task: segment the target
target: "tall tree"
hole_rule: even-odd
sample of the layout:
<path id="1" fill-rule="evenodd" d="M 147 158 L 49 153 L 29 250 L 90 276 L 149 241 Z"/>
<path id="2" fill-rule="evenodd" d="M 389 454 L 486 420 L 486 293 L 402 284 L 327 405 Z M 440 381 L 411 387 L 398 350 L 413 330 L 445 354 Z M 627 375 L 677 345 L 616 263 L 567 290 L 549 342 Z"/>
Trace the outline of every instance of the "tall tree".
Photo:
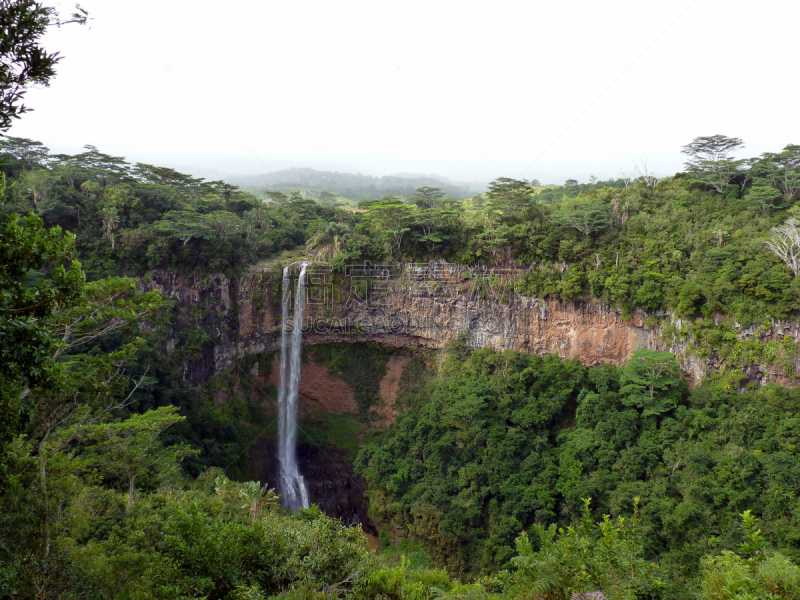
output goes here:
<path id="1" fill-rule="evenodd" d="M 131 171 L 131 167 L 122 157 L 118 157 L 102 153 L 94 145 L 84 145 L 86 151 L 74 156 L 73 160 L 79 163 L 88 175 L 92 176 L 101 186 L 105 186 L 125 181 L 129 181 L 133 179 L 133 175 Z"/>
<path id="2" fill-rule="evenodd" d="M 644 417 L 662 414 L 675 407 L 675 401 L 680 394 L 683 383 L 680 377 L 680 368 L 672 353 L 666 352 L 657 352 L 647 349 L 640 349 L 635 351 L 622 371 L 620 379 L 620 393 L 623 397 L 623 403 L 642 409 Z"/>
<path id="3" fill-rule="evenodd" d="M 446 210 L 431 208 L 419 210 L 413 215 L 413 224 L 420 228 L 422 233 L 417 240 L 424 244 L 429 252 L 433 252 L 436 247 L 450 237 L 446 232 L 448 231 L 448 225 L 452 220 L 455 214 L 455 210 Z"/>
<path id="4" fill-rule="evenodd" d="M 524 210 L 532 204 L 535 192 L 527 180 L 517 180 L 500 176 L 489 184 L 489 189 L 486 195 L 489 200 L 490 209 L 503 219 L 515 220 L 522 216 Z"/>
<path id="5" fill-rule="evenodd" d="M 390 255 L 394 255 L 395 252 L 399 253 L 404 236 L 409 231 L 412 217 L 412 208 L 397 197 L 387 196 L 378 201 L 360 203 L 359 206 L 369 207 L 369 211 L 365 216 L 366 222 L 371 223 L 381 234 L 385 236 Z"/>
<path id="6" fill-rule="evenodd" d="M 493 227 L 489 227 L 483 232 L 477 235 L 476 237 L 480 245 L 480 255 L 488 254 L 495 262 L 500 256 L 510 257 L 511 247 L 509 243 L 509 239 L 511 234 L 511 228 L 506 225 L 497 225 Z"/>
<path id="7" fill-rule="evenodd" d="M 54 186 L 59 181 L 59 177 L 47 169 L 38 168 L 20 174 L 13 187 L 15 188 L 18 196 L 23 195 L 30 199 L 34 213 L 41 214 L 40 208 L 40 204 L 47 201 L 49 193 Z"/>
<path id="8" fill-rule="evenodd" d="M 204 219 L 208 224 L 211 230 L 215 232 L 217 239 L 226 240 L 241 232 L 244 227 L 244 223 L 240 217 L 233 213 L 226 211 L 214 211 L 208 215 L 204 215 Z"/>
<path id="9" fill-rule="evenodd" d="M 589 200 L 591 201 L 577 202 L 566 206 L 561 210 L 553 214 L 553 220 L 561 225 L 573 228 L 588 236 L 601 230 L 608 227 L 611 217 L 611 212 L 608 205 L 599 200 Z"/>
<path id="10" fill-rule="evenodd" d="M 745 200 L 749 201 L 762 213 L 767 214 L 773 210 L 782 206 L 781 200 L 783 196 L 780 191 L 769 185 L 758 185 L 761 181 L 756 179 L 755 184 L 750 188 L 749 193 L 745 196 Z"/>
<path id="11" fill-rule="evenodd" d="M 744 147 L 744 142 L 739 138 L 733 138 L 722 135 L 712 135 L 714 136 L 697 137 L 690 143 L 682 147 L 682 152 L 689 157 L 686 165 L 692 165 L 707 162 L 713 162 L 729 160 L 734 152 Z"/>
<path id="12" fill-rule="evenodd" d="M 53 337 L 42 322 L 59 304 L 68 305 L 76 299 L 85 280 L 79 262 L 70 260 L 75 241 L 74 235 L 62 235 L 60 228 L 44 229 L 42 219 L 32 214 L 21 219 L 18 214 L 12 213 L 0 219 L 0 469 L 4 469 L 5 445 L 17 431 L 21 418 L 28 411 L 20 404 L 29 386 L 45 382 L 51 372 Z M 57 53 L 48 53 L 39 42 L 49 26 L 71 22 L 85 23 L 88 14 L 79 7 L 69 20 L 60 20 L 56 9 L 33 0 L 0 0 L 0 131 L 6 131 L 19 116 L 29 110 L 22 102 L 29 85 L 47 85 L 55 73 L 55 67 L 60 59 Z M 0 172 L 0 208 L 5 203 L 5 176 Z M 33 286 L 29 281 L 30 274 L 39 272 L 40 276 Z M 40 272 L 50 268 L 50 275 L 42 277 Z M 5 477 L 1 477 L 0 486 L 5 485 Z"/>
<path id="13" fill-rule="evenodd" d="M 3 447 L 16 433 L 20 420 L 28 411 L 21 403 L 30 387 L 46 383 L 52 374 L 52 356 L 56 341 L 52 332 L 44 323 L 57 307 L 71 306 L 78 298 L 85 281 L 79 261 L 70 260 L 76 238 L 70 234 L 63 235 L 60 228 L 45 229 L 41 218 L 33 214 L 23 218 L 14 213 L 0 218 L 0 467 L 2 463 Z M 4 176 L 0 173 L 0 208 L 5 198 Z M 32 285 L 29 278 L 33 273 L 37 275 Z M 41 276 L 45 269 L 49 270 L 50 276 Z"/>
<path id="14" fill-rule="evenodd" d="M 437 207 L 437 202 L 444 196 L 444 192 L 439 188 L 425 186 L 416 189 L 415 194 L 409 199 L 422 209 L 432 209 Z"/>
<path id="15" fill-rule="evenodd" d="M 46 325 L 58 341 L 53 360 L 57 360 L 65 353 L 74 353 L 76 349 L 107 334 L 156 315 L 157 311 L 164 306 L 160 292 L 137 293 L 136 286 L 136 279 L 127 277 L 114 277 L 87 283 L 83 287 L 79 302 L 71 306 L 59 306 L 47 320 Z"/>
<path id="16" fill-rule="evenodd" d="M 800 145 L 787 145 L 780 153 L 764 153 L 754 165 L 755 174 L 765 183 L 776 187 L 789 202 L 794 199 L 800 191 Z"/>
<path id="17" fill-rule="evenodd" d="M 51 161 L 48 148 L 41 143 L 25 138 L 20 138 L 9 136 L 0 137 L 0 155 L 8 161 L 2 165 L 4 170 L 15 178 L 20 169 L 32 169 L 47 166 Z"/>
<path id="18" fill-rule="evenodd" d="M 113 278 L 85 284 L 80 300 L 72 306 L 59 306 L 47 320 L 45 325 L 57 341 L 55 351 L 51 358 L 54 375 L 47 385 L 34 388 L 31 397 L 33 419 L 32 430 L 38 439 L 37 452 L 40 485 L 44 506 L 45 543 L 49 545 L 50 509 L 47 470 L 50 461 L 88 433 L 92 427 L 109 413 L 125 406 L 145 379 L 147 371 L 127 390 L 130 382 L 124 369 L 144 342 L 138 339 L 109 354 L 74 354 L 77 348 L 152 315 L 163 305 L 160 293 L 137 294 L 132 278 Z M 65 353 L 69 353 L 69 360 L 64 360 Z"/>
<path id="19" fill-rule="evenodd" d="M 147 372 L 135 382 L 129 392 L 125 393 L 131 383 L 125 374 L 125 366 L 133 359 L 144 340 L 137 340 L 110 354 L 82 355 L 71 358 L 68 364 L 59 363 L 58 376 L 49 385 L 35 389 L 32 394 L 34 434 L 38 439 L 37 450 L 40 489 L 44 510 L 45 557 L 49 556 L 52 501 L 48 484 L 48 466 L 55 456 L 63 455 L 72 444 L 82 440 L 92 427 L 111 412 L 125 407 L 130 401 L 134 392 L 145 379 Z"/>
<path id="20" fill-rule="evenodd" d="M 219 196 L 225 206 L 228 206 L 236 196 L 238 191 L 238 187 L 221 180 L 206 182 L 205 185 L 216 194 Z"/>
<path id="21" fill-rule="evenodd" d="M 696 138 L 689 144 L 682 147 L 682 152 L 689 157 L 685 165 L 687 171 L 695 181 L 709 185 L 717 192 L 723 194 L 726 188 L 734 178 L 741 175 L 746 182 L 748 176 L 744 169 L 747 161 L 743 159 L 735 161 L 732 157 L 734 152 L 744 147 L 744 142 L 739 138 L 732 138 L 722 135 L 715 135 Z"/>
<path id="22" fill-rule="evenodd" d="M 792 271 L 795 278 L 800 270 L 800 229 L 798 229 L 800 222 L 793 218 L 787 220 L 781 225 L 771 228 L 772 235 L 771 239 L 765 242 L 769 250 L 781 259 Z"/>
<path id="23" fill-rule="evenodd" d="M 209 223 L 207 218 L 203 215 L 189 211 L 170 211 L 163 216 L 165 217 L 153 224 L 153 227 L 156 231 L 172 235 L 181 240 L 184 245 L 188 244 L 191 239 L 212 239 L 215 234 Z"/>
<path id="24" fill-rule="evenodd" d="M 135 415 L 124 421 L 93 426 L 89 435 L 95 443 L 90 449 L 97 455 L 101 466 L 108 472 L 125 478 L 128 485 L 127 512 L 131 509 L 135 497 L 136 481 L 141 474 L 158 465 L 166 467 L 198 452 L 183 444 L 168 447 L 164 447 L 158 438 L 168 428 L 186 418 L 177 414 L 179 407 L 167 406 Z"/>

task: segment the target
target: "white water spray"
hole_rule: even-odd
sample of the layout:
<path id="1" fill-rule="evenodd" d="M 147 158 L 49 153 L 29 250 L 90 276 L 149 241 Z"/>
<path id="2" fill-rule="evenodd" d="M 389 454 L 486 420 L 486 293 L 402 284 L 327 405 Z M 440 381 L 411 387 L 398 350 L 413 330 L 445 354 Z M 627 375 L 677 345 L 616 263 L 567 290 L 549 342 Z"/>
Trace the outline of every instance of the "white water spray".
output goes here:
<path id="1" fill-rule="evenodd" d="M 293 327 L 290 338 L 288 330 L 288 318 L 291 293 L 290 266 L 284 267 L 283 280 L 280 384 L 278 400 L 279 406 L 279 444 L 280 484 L 284 506 L 294 511 L 309 507 L 307 490 L 303 478 L 299 472 L 296 457 L 298 391 L 301 366 L 301 348 L 303 315 L 305 300 L 305 286 L 308 262 L 302 262 L 296 290 Z"/>

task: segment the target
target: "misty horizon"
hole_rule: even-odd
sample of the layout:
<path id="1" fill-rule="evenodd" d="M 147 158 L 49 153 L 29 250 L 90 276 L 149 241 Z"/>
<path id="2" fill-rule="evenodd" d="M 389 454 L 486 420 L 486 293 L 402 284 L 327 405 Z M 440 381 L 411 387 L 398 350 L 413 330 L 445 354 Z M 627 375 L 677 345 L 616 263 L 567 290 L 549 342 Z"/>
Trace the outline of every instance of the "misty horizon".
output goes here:
<path id="1" fill-rule="evenodd" d="M 459 182 L 487 182 L 501 176 L 559 185 L 566 180 L 614 179 L 645 155 L 651 170 L 664 177 L 683 170 L 681 147 L 697 137 L 718 134 L 743 138 L 749 157 L 784 148 L 800 129 L 791 95 L 766 95 L 759 86 L 743 86 L 724 98 L 695 92 L 708 89 L 709 71 L 698 57 L 718 52 L 717 40 L 708 30 L 724 31 L 738 43 L 727 45 L 728 59 L 714 65 L 717 81 L 739 81 L 742 68 L 768 44 L 775 55 L 790 55 L 796 12 L 790 4 L 766 7 L 745 19 L 719 2 L 652 3 L 647 5 L 538 3 L 527 5 L 451 0 L 435 3 L 412 2 L 397 7 L 359 2 L 272 4 L 234 3 L 226 8 L 206 0 L 191 4 L 86 0 L 91 26 L 48 30 L 46 41 L 62 53 L 58 75 L 47 89 L 31 89 L 25 103 L 35 110 L 11 128 L 10 135 L 42 141 L 55 152 L 79 153 L 85 143 L 133 162 L 179 166 L 192 172 L 244 177 L 295 167 L 383 176 L 399 173 L 432 173 Z M 761 79 L 780 81 L 785 75 L 779 61 L 759 61 Z M 102 72 L 104 85 L 85 87 Z M 265 38 L 262 23 L 278 23 Z M 221 47 L 236 49 L 234 54 L 218 52 Z M 297 44 L 298 26 L 306 43 Z"/>
<path id="2" fill-rule="evenodd" d="M 666 154 L 652 156 L 643 154 L 627 157 L 576 157 L 569 162 L 574 164 L 573 170 L 555 164 L 552 170 L 539 170 L 519 176 L 520 167 L 499 170 L 480 161 L 435 159 L 428 162 L 418 159 L 410 160 L 405 157 L 394 159 L 383 159 L 372 157 L 355 157 L 341 160 L 319 161 L 313 165 L 303 165 L 301 159 L 283 158 L 255 161 L 245 156 L 186 155 L 176 156 L 145 150 L 137 150 L 118 152 L 99 145 L 98 150 L 106 154 L 120 157 L 131 163 L 145 163 L 168 167 L 193 176 L 211 180 L 217 179 L 261 177 L 287 170 L 309 169 L 375 177 L 429 176 L 457 183 L 484 186 L 498 177 L 509 177 L 517 179 L 537 180 L 543 185 L 563 185 L 566 180 L 573 179 L 586 184 L 591 176 L 601 180 L 613 180 L 632 173 L 637 165 L 643 161 L 660 177 L 667 177 L 682 171 L 684 158 L 680 153 L 680 147 L 676 148 L 673 157 Z M 30 138 L 42 143 L 54 153 L 78 154 L 84 151 L 84 144 L 49 143 L 44 139 Z M 12 128 L 8 135 L 25 138 Z M 754 153 L 777 150 L 766 147 Z M 438 163 L 438 168 L 429 163 Z"/>

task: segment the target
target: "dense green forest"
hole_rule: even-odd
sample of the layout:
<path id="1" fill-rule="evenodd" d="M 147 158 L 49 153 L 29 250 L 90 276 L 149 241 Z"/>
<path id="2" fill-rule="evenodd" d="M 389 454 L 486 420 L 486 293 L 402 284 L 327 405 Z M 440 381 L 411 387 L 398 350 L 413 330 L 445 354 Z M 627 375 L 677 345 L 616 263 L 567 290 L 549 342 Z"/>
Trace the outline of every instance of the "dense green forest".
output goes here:
<path id="1" fill-rule="evenodd" d="M 610 599 L 659 598 L 725 600 L 800 599 L 800 393 L 797 388 L 748 382 L 740 367 L 753 362 L 775 365 L 790 379 L 798 346 L 791 337 L 761 342 L 776 320 L 798 318 L 800 146 L 741 159 L 742 140 L 716 135 L 689 142 L 685 172 L 658 181 L 653 176 L 552 186 L 500 177 L 473 198 L 448 198 L 433 180 L 417 188 L 335 189 L 360 203 L 355 211 L 303 186 L 275 186 L 259 198 L 223 181 L 206 181 L 157 166 L 127 162 L 88 145 L 78 156 L 54 155 L 40 142 L 4 135 L 0 145 L 0 598 L 331 598 L 563 600 L 597 590 Z M 514 292 L 569 301 L 600 301 L 619 309 L 624 319 L 640 308 L 669 336 L 688 336 L 698 353 L 715 351 L 721 367 L 690 391 L 673 354 L 638 349 L 624 367 L 586 367 L 573 360 L 469 348 L 462 338 L 450 344 L 441 362 L 419 353 L 401 375 L 396 421 L 384 431 L 373 431 L 353 463 L 369 486 L 369 504 L 385 546 L 375 554 L 358 526 L 348 527 L 313 507 L 293 514 L 247 470 L 246 448 L 268 425 L 268 406 L 275 392 L 251 372 L 268 372 L 272 356 L 251 356 L 193 390 L 181 374 L 208 334 L 195 326 L 171 355 L 160 351 L 177 306 L 156 292 L 138 292 L 135 279 L 154 269 L 235 278 L 260 261 L 303 256 L 327 262 L 338 273 L 348 264 L 444 260 L 468 266 L 509 267 L 522 273 Z M 39 44 L 48 27 L 86 23 L 85 10 L 62 19 L 52 7 L 26 0 L 0 4 L 0 131 L 27 112 L 22 100 L 27 86 L 48 84 L 61 57 Z M 390 352 L 364 346 L 318 349 L 329 368 L 356 387 L 360 416 L 367 414 Z M 752 328 L 753 336 L 739 340 L 740 328 Z M 214 394 L 222 387 L 230 392 L 222 402 Z M 678 330 L 673 319 L 692 321 Z"/>
<path id="2" fill-rule="evenodd" d="M 580 519 L 585 500 L 591 498 L 592 517 L 634 513 L 634 503 L 640 501 L 637 526 L 644 555 L 659 562 L 669 596 L 690 597 L 705 555 L 736 550 L 743 540 L 739 516 L 746 511 L 763 519 L 763 537 L 791 559 L 798 560 L 798 492 L 800 468 L 796 446 L 800 413 L 798 390 L 772 386 L 741 393 L 710 382 L 689 392 L 671 355 L 638 350 L 625 368 L 589 368 L 551 356 L 529 356 L 486 349 L 473 351 L 454 343 L 440 372 L 427 372 L 422 362 L 406 375 L 409 379 L 402 401 L 406 410 L 386 435 L 365 446 L 358 458 L 358 466 L 370 483 L 372 507 L 389 522 L 423 540 L 436 558 L 453 572 L 493 573 L 513 560 L 515 536 L 535 524 L 574 523 Z"/>
<path id="3" fill-rule="evenodd" d="M 38 142 L 6 137 L 1 144 L 9 195 L 4 211 L 39 214 L 47 227 L 59 226 L 76 234 L 76 251 L 90 278 L 142 272 L 162 266 L 189 272 L 240 272 L 251 264 L 302 245 L 337 268 L 358 262 L 446 260 L 467 265 L 513 266 L 528 270 L 521 292 L 570 301 L 598 298 L 629 313 L 637 306 L 647 310 L 670 309 L 678 318 L 723 313 L 746 327 L 769 318 L 785 318 L 797 311 L 796 265 L 779 257 L 784 249 L 791 250 L 800 174 L 800 146 L 750 159 L 734 159 L 729 154 L 743 142 L 723 136 L 701 138 L 684 148 L 690 155 L 687 172 L 663 180 L 613 181 L 538 187 L 527 181 L 500 178 L 491 183 L 487 193 L 465 200 L 447 199 L 439 188 L 424 187 L 408 197 L 388 197 L 360 202 L 361 212 L 321 205 L 298 192 L 270 192 L 261 200 L 223 182 L 208 182 L 152 165 L 132 165 L 92 148 L 76 156 L 52 155 Z M 707 158 L 727 146 L 728 154 L 716 161 Z M 781 239 L 773 250 L 764 242 Z"/>

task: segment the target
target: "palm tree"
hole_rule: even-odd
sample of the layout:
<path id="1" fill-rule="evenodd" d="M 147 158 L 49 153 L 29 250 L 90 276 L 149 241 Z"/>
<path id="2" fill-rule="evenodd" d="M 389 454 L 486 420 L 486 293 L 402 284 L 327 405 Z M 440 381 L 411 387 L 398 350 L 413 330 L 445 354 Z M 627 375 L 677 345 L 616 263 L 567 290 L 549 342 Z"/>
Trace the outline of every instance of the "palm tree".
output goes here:
<path id="1" fill-rule="evenodd" d="M 241 507 L 250 513 L 251 519 L 254 523 L 259 511 L 263 507 L 268 507 L 277 506 L 280 496 L 276 494 L 273 489 L 268 489 L 266 485 L 262 487 L 258 481 L 250 481 L 244 483 L 240 492 L 240 497 L 245 498 L 247 502 Z"/>
<path id="2" fill-rule="evenodd" d="M 343 250 L 345 241 L 350 237 L 350 229 L 346 224 L 334 222 L 322 222 L 317 231 L 306 244 L 306 250 L 309 252 L 314 252 L 317 260 L 324 261 L 328 258 L 334 256 Z"/>

